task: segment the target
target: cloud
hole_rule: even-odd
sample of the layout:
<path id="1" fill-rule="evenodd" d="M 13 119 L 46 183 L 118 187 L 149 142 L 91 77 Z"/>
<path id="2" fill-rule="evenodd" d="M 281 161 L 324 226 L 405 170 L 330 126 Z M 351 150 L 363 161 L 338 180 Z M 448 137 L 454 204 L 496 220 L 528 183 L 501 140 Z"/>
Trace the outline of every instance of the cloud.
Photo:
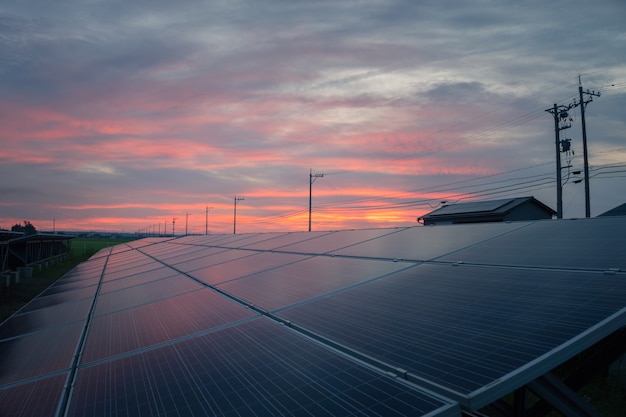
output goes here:
<path id="1" fill-rule="evenodd" d="M 530 2 L 502 4 L 486 0 L 466 5 L 441 1 L 259 2 L 86 2 L 79 1 L 33 2 L 10 1 L 0 15 L 0 145 L 0 174 L 12 182 L 1 185 L 0 226 L 26 214 L 33 220 L 66 217 L 68 227 L 114 229 L 115 218 L 127 229 L 182 216 L 190 209 L 200 231 L 203 208 L 212 205 L 215 230 L 230 231 L 234 195 L 248 196 L 240 205 L 243 230 L 302 230 L 307 220 L 309 169 L 329 174 L 314 186 L 320 228 L 411 225 L 419 212 L 430 210 L 425 200 L 465 195 L 464 180 L 479 178 L 487 197 L 492 174 L 500 178 L 554 175 L 553 121 L 544 110 L 556 102 L 566 104 L 577 97 L 579 73 L 588 89 L 604 86 L 603 95 L 587 107 L 592 162 L 597 165 L 623 162 L 624 120 L 626 66 L 619 60 L 626 52 L 622 15 L 626 7 L 619 1 Z M 598 211 L 611 208 L 624 186 L 600 174 L 595 181 Z M 537 182 L 535 188 L 510 191 L 536 193 L 554 206 L 554 189 Z M 580 164 L 580 130 L 578 118 L 570 132 L 577 156 L 572 162 Z M 580 199 L 571 191 L 569 213 L 580 213 Z M 437 194 L 433 189 L 460 181 L 458 188 Z M 356 197 L 362 206 L 380 208 L 348 210 Z M 585 36 L 579 36 L 573 25 L 585 21 Z"/>

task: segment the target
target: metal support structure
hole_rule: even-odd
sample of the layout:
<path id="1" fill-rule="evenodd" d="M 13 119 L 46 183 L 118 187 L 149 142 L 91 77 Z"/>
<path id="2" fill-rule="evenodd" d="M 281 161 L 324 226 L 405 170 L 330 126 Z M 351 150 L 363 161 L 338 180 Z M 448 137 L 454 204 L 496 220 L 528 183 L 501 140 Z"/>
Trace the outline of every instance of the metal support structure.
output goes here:
<path id="1" fill-rule="evenodd" d="M 233 234 L 236 234 L 236 220 L 237 206 L 237 202 L 240 201 L 244 200 L 244 198 L 235 196 L 234 199 L 234 211 L 233 230 Z"/>
<path id="2" fill-rule="evenodd" d="M 533 392 L 546 401 L 555 409 L 567 416 L 578 417 L 601 417 L 599 413 L 588 403 L 584 400 L 552 374 L 548 373 L 532 382 L 527 385 Z"/>
<path id="3" fill-rule="evenodd" d="M 312 187 L 313 183 L 317 178 L 321 178 L 324 177 L 324 174 L 313 174 L 311 168 L 310 172 L 309 191 L 309 208 L 308 229 L 309 233 L 311 230 L 312 208 Z"/>

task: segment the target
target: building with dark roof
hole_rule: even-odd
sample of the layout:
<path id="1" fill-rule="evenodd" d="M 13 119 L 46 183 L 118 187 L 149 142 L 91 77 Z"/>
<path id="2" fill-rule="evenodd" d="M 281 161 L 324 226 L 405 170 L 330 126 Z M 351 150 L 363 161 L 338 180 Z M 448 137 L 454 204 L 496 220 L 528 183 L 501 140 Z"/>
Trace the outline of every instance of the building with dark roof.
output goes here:
<path id="1" fill-rule="evenodd" d="M 554 210 L 533 197 L 521 197 L 519 198 L 514 198 L 451 204 L 447 204 L 423 216 L 418 218 L 418 222 L 423 222 L 424 225 L 471 223 L 514 221 L 550 219 L 557 213 Z"/>
<path id="2" fill-rule="evenodd" d="M 605 212 L 599 215 L 597 216 L 599 217 L 614 216 L 626 216 L 626 203 L 623 204 Z"/>

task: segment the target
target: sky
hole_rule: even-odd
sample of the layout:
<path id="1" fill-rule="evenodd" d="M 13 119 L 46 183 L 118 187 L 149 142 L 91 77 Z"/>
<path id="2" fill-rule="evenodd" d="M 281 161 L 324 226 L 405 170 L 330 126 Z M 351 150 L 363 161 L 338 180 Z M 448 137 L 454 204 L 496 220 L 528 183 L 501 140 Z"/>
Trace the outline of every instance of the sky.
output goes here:
<path id="1" fill-rule="evenodd" d="M 309 199 L 312 195 L 312 230 L 415 226 L 417 218 L 445 204 L 531 195 L 556 210 L 556 159 L 554 118 L 546 109 L 576 103 L 579 88 L 601 93 L 585 106 L 589 167 L 590 208 L 592 217 L 626 202 L 626 3 L 622 0 L 521 1 L 383 0 L 346 1 L 250 0 L 216 1 L 10 0 L 0 3 L 0 229 L 28 220 L 40 231 L 94 231 L 136 233 L 246 233 L 308 230 Z M 583 156 L 581 107 L 569 110 L 571 128 L 561 131 L 561 139 L 571 139 L 572 153 L 562 153 L 564 218 L 585 217 L 585 189 L 582 181 Z"/>

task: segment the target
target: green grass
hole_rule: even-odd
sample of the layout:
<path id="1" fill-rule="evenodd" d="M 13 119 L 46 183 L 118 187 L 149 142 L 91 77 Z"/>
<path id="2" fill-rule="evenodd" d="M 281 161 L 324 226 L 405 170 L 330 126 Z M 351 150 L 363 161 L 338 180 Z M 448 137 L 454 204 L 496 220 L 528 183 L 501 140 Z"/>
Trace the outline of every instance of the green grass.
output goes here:
<path id="1" fill-rule="evenodd" d="M 131 238 L 123 239 L 93 238 L 76 238 L 71 240 L 71 249 L 70 254 L 73 259 L 80 259 L 79 263 L 92 256 L 100 250 L 104 249 L 104 248 L 135 240 Z"/>
<path id="2" fill-rule="evenodd" d="M 20 283 L 16 285 L 8 291 L 3 289 L 2 295 L 0 297 L 0 323 L 10 316 L 77 265 L 91 257 L 101 249 L 130 241 L 135 239 L 76 238 L 71 241 L 71 248 L 69 258 L 65 260 L 56 260 L 53 262 L 49 262 L 49 266 L 40 268 L 34 265 L 32 278 L 22 278 Z"/>

